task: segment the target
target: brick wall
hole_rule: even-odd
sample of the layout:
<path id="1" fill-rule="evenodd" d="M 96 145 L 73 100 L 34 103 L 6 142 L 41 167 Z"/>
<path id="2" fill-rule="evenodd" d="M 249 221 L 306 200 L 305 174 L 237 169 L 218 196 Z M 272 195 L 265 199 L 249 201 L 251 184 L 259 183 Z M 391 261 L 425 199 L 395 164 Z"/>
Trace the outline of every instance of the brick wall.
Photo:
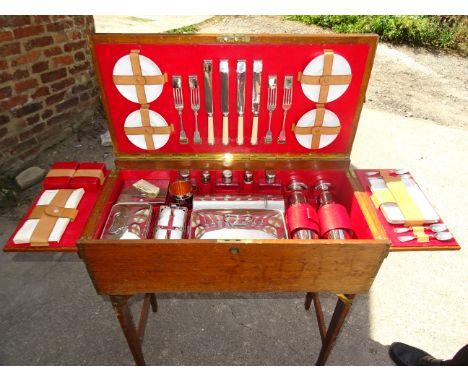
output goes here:
<path id="1" fill-rule="evenodd" d="M 0 16 L 0 173 L 14 174 L 31 163 L 37 154 L 60 141 L 78 128 L 85 128 L 98 106 L 98 92 L 86 39 L 87 34 L 94 32 L 93 16 Z"/>

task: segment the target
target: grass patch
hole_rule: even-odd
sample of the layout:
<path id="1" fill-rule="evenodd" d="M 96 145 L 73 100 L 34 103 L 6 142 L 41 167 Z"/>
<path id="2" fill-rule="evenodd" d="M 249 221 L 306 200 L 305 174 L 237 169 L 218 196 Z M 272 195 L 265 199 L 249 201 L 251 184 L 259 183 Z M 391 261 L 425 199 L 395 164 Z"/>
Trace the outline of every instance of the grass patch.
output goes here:
<path id="1" fill-rule="evenodd" d="M 199 27 L 195 25 L 187 25 L 189 26 L 185 26 L 178 28 L 173 29 L 166 31 L 166 33 L 175 34 L 186 34 L 197 33 L 199 29 Z"/>
<path id="2" fill-rule="evenodd" d="M 468 53 L 468 16 L 359 16 L 355 15 L 333 16 L 294 15 L 296 16 L 287 16 L 286 19 L 302 22 L 306 24 L 313 24 L 328 28 L 338 33 L 377 33 L 383 41 L 388 41 L 393 43 L 404 44 L 440 49 L 454 49 L 459 51 L 465 55 Z"/>

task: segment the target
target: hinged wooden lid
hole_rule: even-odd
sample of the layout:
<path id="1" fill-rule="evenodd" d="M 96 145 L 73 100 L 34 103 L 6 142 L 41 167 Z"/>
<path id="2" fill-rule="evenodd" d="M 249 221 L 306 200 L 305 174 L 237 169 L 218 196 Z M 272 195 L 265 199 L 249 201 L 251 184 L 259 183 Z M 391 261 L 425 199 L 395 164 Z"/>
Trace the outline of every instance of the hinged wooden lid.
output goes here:
<path id="1" fill-rule="evenodd" d="M 246 160 L 257 155 L 269 160 L 306 159 L 349 159 L 373 63 L 378 37 L 374 35 L 214 35 L 190 35 L 95 34 L 89 39 L 117 160 L 142 160 L 147 161 L 179 159 L 204 160 L 218 158 L 223 154 Z M 221 91 L 220 60 L 229 59 L 229 145 L 222 145 L 223 114 L 221 104 Z M 260 107 L 258 122 L 258 145 L 250 145 L 254 115 L 252 111 L 253 60 L 262 60 Z M 244 145 L 238 145 L 237 78 L 236 68 L 238 60 L 246 60 L 245 100 L 243 122 Z M 208 145 L 208 115 L 205 105 L 204 60 L 212 60 L 212 96 L 215 145 Z M 184 106 L 182 117 L 189 144 L 179 144 L 180 126 L 179 117 L 174 105 L 172 75 L 181 75 Z M 195 117 L 190 102 L 189 75 L 197 75 L 200 94 L 200 107 L 198 121 L 202 144 L 194 144 Z M 272 144 L 264 144 L 269 118 L 267 107 L 269 75 L 277 75 L 277 107 L 272 113 Z M 293 76 L 293 88 L 292 105 L 286 116 L 286 144 L 277 143 L 284 116 L 283 106 L 284 80 L 286 75 Z"/>

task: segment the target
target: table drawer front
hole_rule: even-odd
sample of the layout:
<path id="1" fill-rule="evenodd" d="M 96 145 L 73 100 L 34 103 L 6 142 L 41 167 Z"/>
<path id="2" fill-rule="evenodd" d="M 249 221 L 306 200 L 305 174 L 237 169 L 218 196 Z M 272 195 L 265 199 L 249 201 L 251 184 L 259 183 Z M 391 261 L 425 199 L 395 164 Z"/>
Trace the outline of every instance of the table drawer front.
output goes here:
<path id="1" fill-rule="evenodd" d="M 379 268 L 389 249 L 386 241 L 366 240 L 340 241 L 321 240 L 317 242 L 292 240 L 284 241 L 227 242 L 186 240 L 176 243 L 167 241 L 159 242 L 145 240 L 137 242 L 114 242 L 92 241 L 79 243 L 79 251 L 86 264 L 98 292 L 104 294 L 130 294 L 144 292 L 203 292 L 320 291 L 355 293 L 368 291 Z"/>

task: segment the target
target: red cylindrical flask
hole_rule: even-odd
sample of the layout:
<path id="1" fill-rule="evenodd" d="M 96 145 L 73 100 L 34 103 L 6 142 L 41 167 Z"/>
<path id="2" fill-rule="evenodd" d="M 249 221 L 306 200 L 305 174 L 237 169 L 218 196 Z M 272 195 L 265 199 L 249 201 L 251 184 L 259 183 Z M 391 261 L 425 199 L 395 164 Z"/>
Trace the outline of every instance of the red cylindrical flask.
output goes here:
<path id="1" fill-rule="evenodd" d="M 337 202 L 333 190 L 334 188 L 332 183 L 324 181 L 319 181 L 314 188 L 317 196 L 318 214 L 320 225 L 320 234 L 322 238 L 330 239 L 334 240 L 339 239 L 351 239 L 353 235 L 352 227 L 349 216 L 345 207 Z"/>
<path id="2" fill-rule="evenodd" d="M 290 237 L 294 239 L 319 239 L 319 231 L 318 218 L 314 208 L 307 201 L 303 192 L 299 191 L 294 191 L 289 198 L 289 205 L 286 216 Z"/>

